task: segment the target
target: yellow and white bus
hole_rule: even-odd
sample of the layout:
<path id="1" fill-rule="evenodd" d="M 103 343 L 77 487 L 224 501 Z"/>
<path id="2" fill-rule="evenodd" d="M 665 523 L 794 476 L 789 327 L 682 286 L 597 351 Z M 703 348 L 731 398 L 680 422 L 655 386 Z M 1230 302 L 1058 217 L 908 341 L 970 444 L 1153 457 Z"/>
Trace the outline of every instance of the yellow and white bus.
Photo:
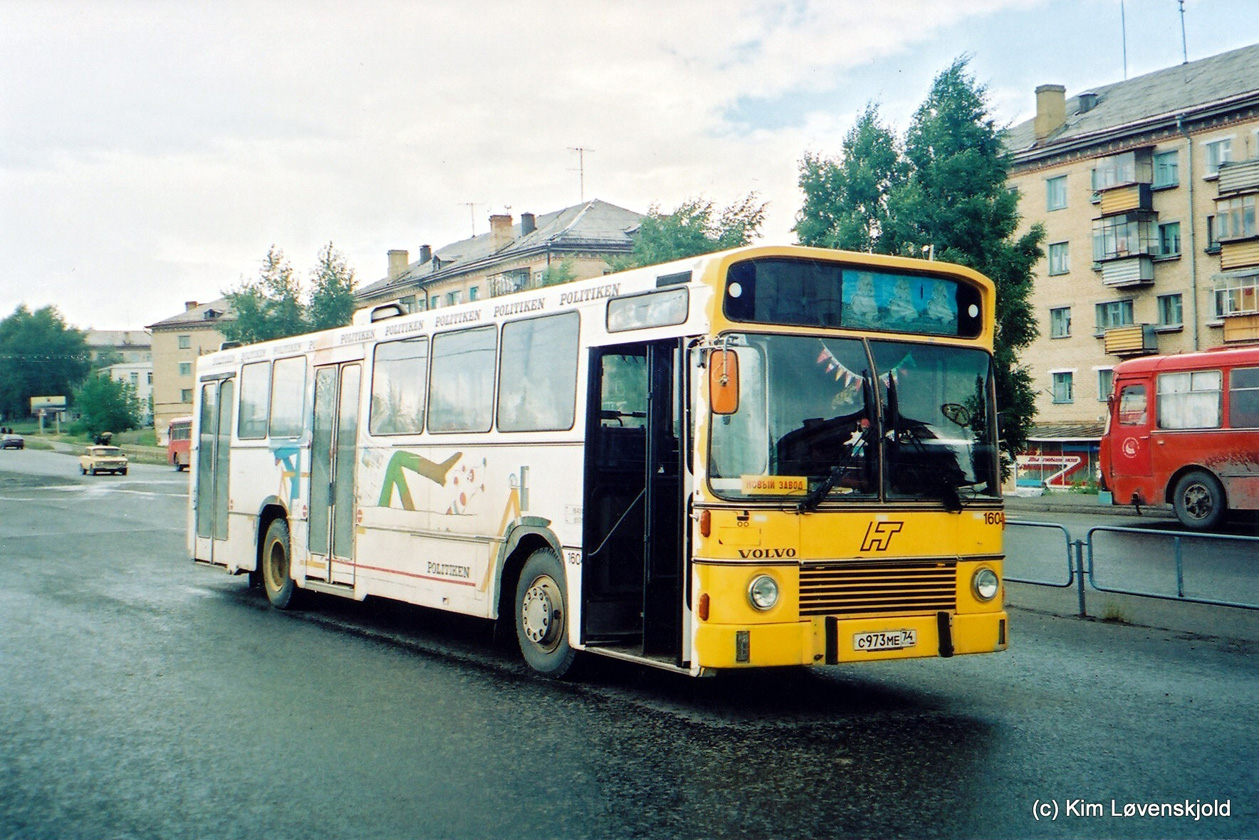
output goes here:
<path id="1" fill-rule="evenodd" d="M 833 664 L 998 651 L 1007 646 L 1007 617 L 1002 604 L 1002 515 L 992 357 L 994 287 L 988 279 L 957 265 L 790 246 L 756 246 L 418 313 L 390 304 L 361 312 L 350 327 L 217 352 L 198 359 L 189 545 L 195 560 L 249 575 L 281 609 L 312 592 L 362 599 L 369 595 L 506 622 L 529 665 L 545 675 L 563 676 L 579 652 L 615 657 L 695 675 L 736 668 Z"/>

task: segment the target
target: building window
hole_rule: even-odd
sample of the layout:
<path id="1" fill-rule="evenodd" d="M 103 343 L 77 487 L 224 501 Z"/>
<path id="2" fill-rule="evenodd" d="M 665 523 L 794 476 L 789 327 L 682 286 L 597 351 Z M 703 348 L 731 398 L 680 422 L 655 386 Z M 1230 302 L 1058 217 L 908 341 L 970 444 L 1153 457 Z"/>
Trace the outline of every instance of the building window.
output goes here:
<path id="1" fill-rule="evenodd" d="M 1153 155 L 1154 175 L 1153 188 L 1163 188 L 1177 186 L 1179 181 L 1178 172 L 1178 150 L 1167 151 Z"/>
<path id="2" fill-rule="evenodd" d="M 472 286 L 469 290 L 469 301 L 477 301 L 479 298 L 479 293 L 480 289 L 479 286 Z"/>
<path id="3" fill-rule="evenodd" d="M 1066 184 L 1067 178 L 1065 175 L 1057 177 L 1046 179 L 1047 195 L 1047 210 L 1050 211 L 1067 208 L 1067 195 Z"/>
<path id="4" fill-rule="evenodd" d="M 1096 313 L 1097 331 L 1100 333 L 1112 328 L 1132 325 L 1134 321 L 1133 310 L 1133 302 L 1130 298 L 1121 300 L 1113 301 L 1096 304 Z"/>
<path id="5" fill-rule="evenodd" d="M 147 375 L 147 383 L 148 385 L 152 385 L 153 380 L 153 376 L 152 372 L 148 372 Z"/>
<path id="6" fill-rule="evenodd" d="M 1179 256 L 1181 252 L 1180 222 L 1170 222 L 1158 225 L 1159 254 L 1164 257 Z"/>
<path id="7" fill-rule="evenodd" d="M 191 404 L 193 399 L 193 393 L 192 389 L 181 389 L 181 395 L 180 402 L 186 404 Z"/>
<path id="8" fill-rule="evenodd" d="M 1073 403 L 1073 372 L 1069 371 L 1052 372 L 1053 390 L 1052 388 L 1053 402 L 1057 404 L 1068 403 Z"/>
<path id="9" fill-rule="evenodd" d="M 186 350 L 191 348 L 191 335 L 178 335 L 178 349 Z"/>
<path id="10" fill-rule="evenodd" d="M 178 368 L 180 376 L 184 377 L 191 376 L 193 372 L 191 362 L 180 362 Z"/>
<path id="11" fill-rule="evenodd" d="M 1064 338 L 1070 336 L 1071 318 L 1071 311 L 1070 307 L 1062 307 L 1050 309 L 1050 338 Z"/>
<path id="12" fill-rule="evenodd" d="M 1217 200 L 1216 209 L 1215 237 L 1219 241 L 1251 237 L 1256 236 L 1256 196 L 1253 194 Z"/>
<path id="13" fill-rule="evenodd" d="M 1065 242 L 1048 244 L 1049 272 L 1050 275 L 1060 275 L 1069 273 L 1070 269 L 1069 264 L 1069 243 Z"/>
<path id="14" fill-rule="evenodd" d="M 447 293 L 447 305 L 457 305 L 462 303 L 463 293 L 461 289 Z"/>
<path id="15" fill-rule="evenodd" d="M 1105 402 L 1110 396 L 1113 389 L 1113 369 L 1107 368 L 1102 369 L 1098 369 L 1098 401 Z"/>
<path id="16" fill-rule="evenodd" d="M 1204 147 L 1206 159 L 1206 177 L 1216 177 L 1221 164 L 1232 161 L 1231 138 L 1226 138 L 1204 143 Z"/>
<path id="17" fill-rule="evenodd" d="M 1183 302 L 1181 293 L 1160 295 L 1157 300 L 1158 304 L 1159 320 L 1159 327 L 1183 327 Z"/>
<path id="18" fill-rule="evenodd" d="M 1206 253 L 1218 253 L 1221 248 L 1219 240 L 1216 234 L 1215 215 L 1208 215 L 1206 218 L 1207 244 Z"/>

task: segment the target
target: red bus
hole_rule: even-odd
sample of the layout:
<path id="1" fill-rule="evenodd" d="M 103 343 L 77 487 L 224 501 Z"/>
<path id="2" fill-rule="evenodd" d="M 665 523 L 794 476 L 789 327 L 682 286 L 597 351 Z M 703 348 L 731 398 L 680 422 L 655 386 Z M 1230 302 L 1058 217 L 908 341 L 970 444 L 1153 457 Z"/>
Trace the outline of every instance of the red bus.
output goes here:
<path id="1" fill-rule="evenodd" d="M 178 472 L 188 469 L 193 417 L 189 416 L 171 419 L 168 429 L 167 457 L 168 463 L 172 464 Z"/>
<path id="2" fill-rule="evenodd" d="M 1116 366 L 1100 456 L 1103 486 L 1113 492 L 1113 504 L 1154 505 L 1170 504 L 1184 526 L 1198 530 L 1212 529 L 1222 523 L 1230 511 L 1259 510 L 1259 345 L 1130 360 Z"/>

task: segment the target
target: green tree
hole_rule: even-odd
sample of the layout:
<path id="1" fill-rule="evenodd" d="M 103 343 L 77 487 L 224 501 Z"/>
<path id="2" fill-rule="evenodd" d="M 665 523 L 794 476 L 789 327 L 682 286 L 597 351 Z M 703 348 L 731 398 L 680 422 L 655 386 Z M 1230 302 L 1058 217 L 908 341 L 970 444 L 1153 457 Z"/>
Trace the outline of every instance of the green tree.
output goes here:
<path id="1" fill-rule="evenodd" d="M 318 254 L 318 266 L 312 271 L 309 316 L 309 325 L 312 330 L 322 330 L 349 324 L 355 310 L 354 291 L 356 283 L 354 271 L 348 265 L 343 255 L 334 249 L 330 241 Z"/>
<path id="2" fill-rule="evenodd" d="M 79 414 L 79 426 L 92 437 L 104 432 L 122 432 L 139 426 L 140 421 L 141 405 L 134 388 L 128 383 L 115 381 L 104 373 L 99 373 L 88 378 L 75 392 L 74 402 Z"/>
<path id="3" fill-rule="evenodd" d="M 354 273 L 331 242 L 318 254 L 318 265 L 311 271 L 310 291 L 306 291 L 282 251 L 273 245 L 264 259 L 257 278 L 245 281 L 235 290 L 226 294 L 234 317 L 222 321 L 222 332 L 227 340 L 250 344 L 349 324 L 354 310 L 353 293 L 355 282 Z"/>
<path id="4" fill-rule="evenodd" d="M 20 305 L 12 315 L 0 322 L 0 416 L 9 419 L 29 416 L 31 396 L 69 396 L 90 370 L 90 352 L 83 332 L 68 326 L 55 307 L 45 307 L 32 312 L 24 305 Z"/>
<path id="5" fill-rule="evenodd" d="M 657 264 L 746 245 L 757 235 L 763 222 L 766 204 L 757 201 L 756 193 L 750 193 L 726 208 L 716 217 L 713 202 L 697 198 L 685 200 L 673 213 L 664 214 L 653 204 L 634 236 L 633 248 L 630 254 L 610 261 L 614 271 Z"/>
<path id="6" fill-rule="evenodd" d="M 876 106 L 868 105 L 843 140 L 841 158 L 832 161 L 819 155 L 807 154 L 801 164 L 799 182 L 805 194 L 805 201 L 795 228 L 801 243 L 823 247 L 866 252 L 879 252 L 883 247 L 883 235 L 889 224 L 889 196 L 904 185 L 908 175 L 908 165 L 902 156 L 897 139 L 890 129 L 880 123 Z"/>
<path id="7" fill-rule="evenodd" d="M 995 346 L 997 398 L 1004 418 L 1004 443 L 1008 457 L 1024 448 L 1034 417 L 1034 390 L 1029 372 L 1019 363 L 1019 353 L 1038 335 L 1030 300 L 1033 266 L 1042 256 L 1043 229 L 1038 225 L 1019 236 L 1018 195 L 1005 186 L 1010 161 L 995 123 L 988 114 L 987 92 L 967 71 L 967 59 L 961 57 L 935 79 L 929 95 L 915 113 L 895 161 L 889 158 L 889 150 L 898 148 L 870 105 L 846 137 L 838 162 L 807 155 L 801 165 L 800 185 L 807 196 L 795 228 L 802 244 L 842 247 L 903 256 L 933 254 L 936 259 L 973 267 L 993 280 L 997 289 Z"/>
<path id="8" fill-rule="evenodd" d="M 544 287 L 558 285 L 570 282 L 576 278 L 573 259 L 564 259 L 557 263 L 550 264 L 542 273 L 540 286 Z"/>

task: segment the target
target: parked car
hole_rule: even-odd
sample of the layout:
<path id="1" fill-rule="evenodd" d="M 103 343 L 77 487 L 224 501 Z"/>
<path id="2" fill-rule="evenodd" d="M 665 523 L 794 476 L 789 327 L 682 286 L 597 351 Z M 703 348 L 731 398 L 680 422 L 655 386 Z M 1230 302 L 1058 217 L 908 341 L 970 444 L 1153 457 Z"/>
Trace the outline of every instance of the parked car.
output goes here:
<path id="1" fill-rule="evenodd" d="M 24 440 L 20 435 L 13 433 L 6 433 L 0 443 L 0 449 L 24 449 Z"/>
<path id="2" fill-rule="evenodd" d="M 80 467 L 81 473 L 95 475 L 101 472 L 112 472 L 126 476 L 128 469 L 128 458 L 118 447 L 93 445 L 87 447 L 84 455 L 80 456 Z"/>

